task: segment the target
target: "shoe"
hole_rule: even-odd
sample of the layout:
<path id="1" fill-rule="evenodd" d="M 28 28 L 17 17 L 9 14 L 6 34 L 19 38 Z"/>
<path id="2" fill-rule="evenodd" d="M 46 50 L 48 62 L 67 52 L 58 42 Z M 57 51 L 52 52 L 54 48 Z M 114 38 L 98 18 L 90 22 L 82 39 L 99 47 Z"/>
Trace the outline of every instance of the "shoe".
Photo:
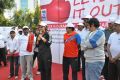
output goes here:
<path id="1" fill-rule="evenodd" d="M 105 80 L 103 75 L 102 75 L 98 78 L 100 78 L 100 80 Z"/>
<path id="2" fill-rule="evenodd" d="M 33 80 L 33 78 L 30 78 L 30 80 Z"/>
<path id="3" fill-rule="evenodd" d="M 21 78 L 21 80 L 27 80 L 25 78 Z"/>
<path id="4" fill-rule="evenodd" d="M 36 75 L 42 74 L 41 73 L 41 72 L 37 71 Z"/>
<path id="5" fill-rule="evenodd" d="M 15 80 L 18 80 L 18 76 L 15 76 Z"/>
<path id="6" fill-rule="evenodd" d="M 2 67 L 1 61 L 0 64 Z"/>
<path id="7" fill-rule="evenodd" d="M 4 67 L 7 67 L 7 64 L 4 64 Z"/>
<path id="8" fill-rule="evenodd" d="M 9 79 L 13 77 L 14 76 L 9 75 L 8 78 Z"/>

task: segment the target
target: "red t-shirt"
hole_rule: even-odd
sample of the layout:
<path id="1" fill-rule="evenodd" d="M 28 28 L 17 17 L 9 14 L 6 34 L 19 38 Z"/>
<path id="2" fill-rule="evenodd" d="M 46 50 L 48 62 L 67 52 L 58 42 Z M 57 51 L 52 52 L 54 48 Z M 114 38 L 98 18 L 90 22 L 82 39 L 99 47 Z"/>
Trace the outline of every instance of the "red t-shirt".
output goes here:
<path id="1" fill-rule="evenodd" d="M 64 36 L 64 55 L 62 56 L 66 57 L 70 57 L 73 58 L 74 57 L 78 57 L 78 45 L 75 35 L 78 33 L 75 32 L 70 33 L 72 34 L 65 33 Z"/>

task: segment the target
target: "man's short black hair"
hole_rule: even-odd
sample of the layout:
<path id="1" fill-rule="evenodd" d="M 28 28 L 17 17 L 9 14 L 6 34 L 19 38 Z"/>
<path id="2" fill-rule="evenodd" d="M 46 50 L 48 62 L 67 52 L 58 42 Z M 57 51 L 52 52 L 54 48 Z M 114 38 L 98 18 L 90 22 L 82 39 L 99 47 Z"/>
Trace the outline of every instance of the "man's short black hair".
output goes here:
<path id="1" fill-rule="evenodd" d="M 91 25 L 94 24 L 94 25 L 97 29 L 100 25 L 99 20 L 96 18 L 91 18 L 88 23 Z"/>
<path id="2" fill-rule="evenodd" d="M 15 34 L 15 31 L 10 31 L 10 34 Z"/>
<path id="3" fill-rule="evenodd" d="M 72 27 L 66 27 L 72 30 L 73 31 L 76 29 Z"/>

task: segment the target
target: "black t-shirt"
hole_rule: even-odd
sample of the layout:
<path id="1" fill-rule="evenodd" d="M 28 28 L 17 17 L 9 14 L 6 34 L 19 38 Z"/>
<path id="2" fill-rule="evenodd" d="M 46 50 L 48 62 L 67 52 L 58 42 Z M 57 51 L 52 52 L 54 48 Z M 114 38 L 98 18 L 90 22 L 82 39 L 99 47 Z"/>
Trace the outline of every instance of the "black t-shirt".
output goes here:
<path id="1" fill-rule="evenodd" d="M 37 46 L 39 47 L 39 51 L 45 51 L 49 49 L 50 49 L 51 42 L 49 42 L 49 34 L 47 32 L 42 36 L 48 41 L 44 42 L 42 41 L 44 40 L 40 40 L 38 45 Z"/>

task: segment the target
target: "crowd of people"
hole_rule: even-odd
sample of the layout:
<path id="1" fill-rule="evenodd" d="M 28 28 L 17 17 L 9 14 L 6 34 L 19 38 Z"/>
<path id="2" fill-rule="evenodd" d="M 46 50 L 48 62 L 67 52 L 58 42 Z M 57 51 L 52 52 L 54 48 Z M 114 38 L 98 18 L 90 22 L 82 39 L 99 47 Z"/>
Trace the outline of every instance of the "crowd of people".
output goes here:
<path id="1" fill-rule="evenodd" d="M 78 72 L 82 70 L 82 80 L 120 80 L 120 29 L 120 20 L 116 20 L 112 18 L 109 19 L 108 26 L 105 30 L 101 30 L 100 27 L 100 23 L 98 19 L 96 18 L 92 18 L 92 16 L 88 15 L 83 18 L 82 17 L 83 22 L 81 22 L 76 25 L 75 25 L 71 23 L 67 23 L 66 28 L 66 32 L 63 36 L 64 43 L 63 64 L 62 63 L 63 71 L 63 80 L 69 80 L 68 76 L 69 74 L 69 68 L 71 65 L 72 73 L 72 80 L 78 80 L 77 73 Z M 5 67 L 6 65 L 7 67 L 7 62 L 6 58 L 8 58 L 10 62 L 10 73 L 8 77 L 8 79 L 13 78 L 11 77 L 15 76 L 15 80 L 18 80 L 19 65 L 20 66 L 22 75 L 20 80 L 25 80 L 27 76 L 30 80 L 34 80 L 33 77 L 32 69 L 36 58 L 37 58 L 37 61 L 38 69 L 36 73 L 37 75 L 41 75 L 41 80 L 52 80 L 51 76 L 52 55 L 50 46 L 52 43 L 48 29 L 48 25 L 45 22 L 41 21 L 34 32 L 30 30 L 28 26 L 23 26 L 23 28 L 17 30 L 19 31 L 17 32 L 13 29 L 10 30 L 9 37 L 6 41 L 3 36 L 0 32 L 0 68 L 2 65 L 2 61 Z"/>

